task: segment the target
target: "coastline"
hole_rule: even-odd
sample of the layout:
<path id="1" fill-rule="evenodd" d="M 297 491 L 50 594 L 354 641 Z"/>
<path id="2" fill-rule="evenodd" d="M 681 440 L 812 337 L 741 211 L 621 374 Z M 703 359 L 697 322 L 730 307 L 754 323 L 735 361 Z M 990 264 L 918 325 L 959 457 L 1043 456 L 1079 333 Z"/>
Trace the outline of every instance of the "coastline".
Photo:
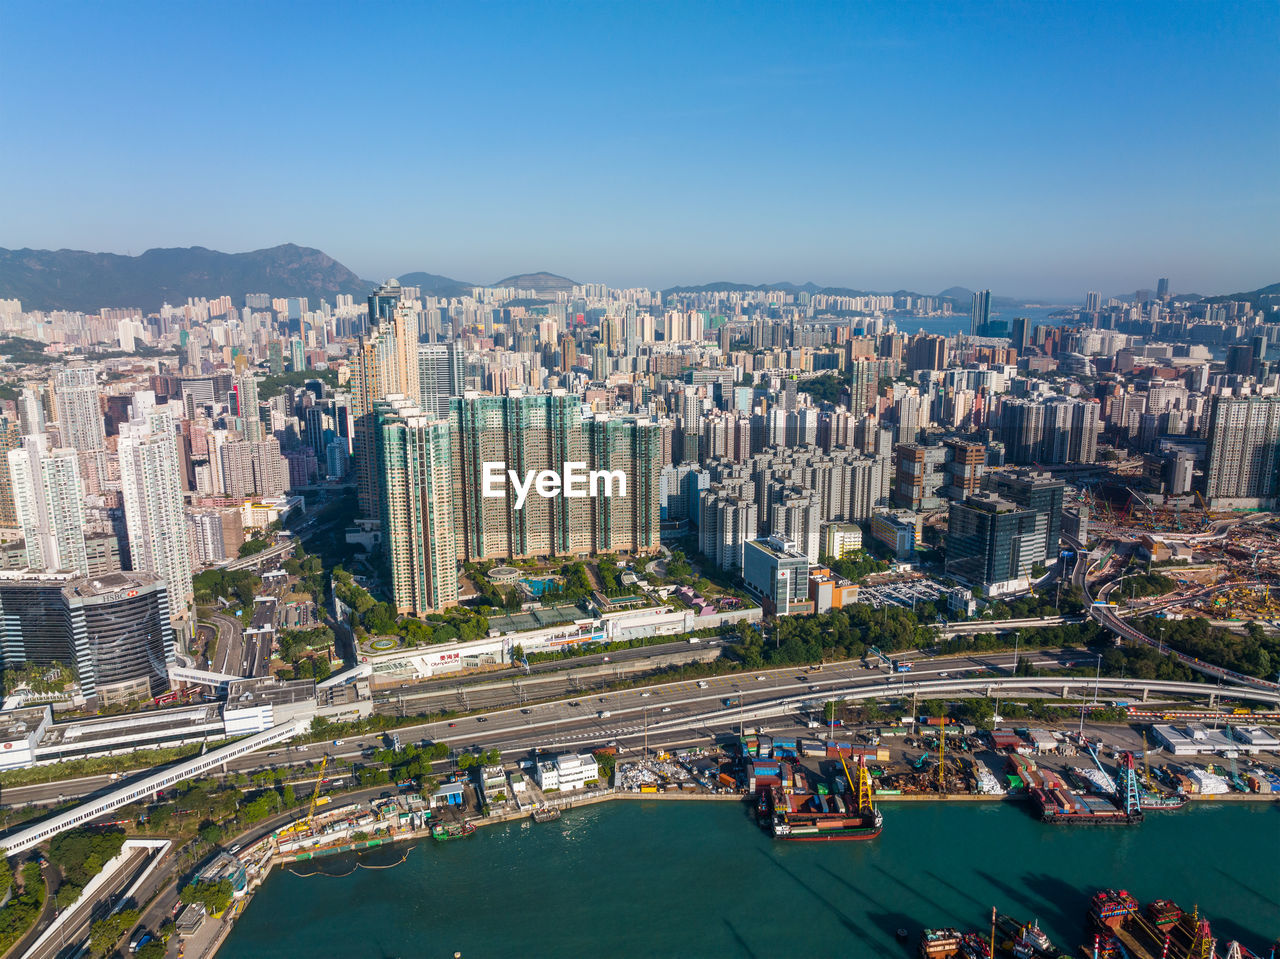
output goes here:
<path id="1" fill-rule="evenodd" d="M 220 926 L 216 935 L 196 959 L 211 959 L 228 937 L 236 921 L 251 904 L 253 897 L 275 868 L 301 862 L 311 862 L 331 856 L 387 848 L 433 839 L 428 828 L 419 830 L 393 831 L 388 834 L 342 843 L 319 854 L 273 854 L 262 861 L 245 894 L 231 911 L 233 917 L 219 920 Z M 581 797 L 558 804 L 556 808 L 565 810 L 615 801 L 704 802 L 722 802 L 745 803 L 747 796 L 735 793 L 654 792 L 610 791 Z M 878 803 L 899 803 L 988 804 L 1025 802 L 1029 798 L 1024 794 L 1009 795 L 951 794 L 940 796 L 935 794 L 881 795 L 875 796 Z M 1218 795 L 1194 795 L 1187 797 L 1194 803 L 1263 803 L 1280 802 L 1280 796 L 1261 794 L 1222 794 Z M 466 819 L 475 828 L 532 819 L 535 807 L 530 807 L 487 817 Z"/>

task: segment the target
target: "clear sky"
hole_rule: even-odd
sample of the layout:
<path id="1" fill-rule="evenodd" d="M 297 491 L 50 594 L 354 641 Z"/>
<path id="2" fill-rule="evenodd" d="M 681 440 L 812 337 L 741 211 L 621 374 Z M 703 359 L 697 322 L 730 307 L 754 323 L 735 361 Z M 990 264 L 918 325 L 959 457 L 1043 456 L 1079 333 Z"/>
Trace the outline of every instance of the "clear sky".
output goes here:
<path id="1" fill-rule="evenodd" d="M 654 287 L 715 280 L 800 282 L 933 292 L 955 283 L 1013 296 L 1080 299 L 1087 288 L 1120 294 L 1171 276 L 1174 291 L 1231 292 L 1280 281 L 1280 3 L 864 3 L 822 4 L 606 3 L 68 3 L 3 0 L 0 4 L 0 246 L 141 252 L 149 247 L 199 245 L 235 252 L 287 242 L 319 247 L 369 279 L 420 269 L 478 283 L 545 268 L 581 280 Z"/>

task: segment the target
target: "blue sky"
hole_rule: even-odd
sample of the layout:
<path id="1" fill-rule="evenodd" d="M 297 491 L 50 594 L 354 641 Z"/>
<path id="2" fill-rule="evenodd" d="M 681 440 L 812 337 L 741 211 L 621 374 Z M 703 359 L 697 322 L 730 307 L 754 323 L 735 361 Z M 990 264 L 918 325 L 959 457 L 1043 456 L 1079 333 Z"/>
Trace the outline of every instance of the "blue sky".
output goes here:
<path id="1" fill-rule="evenodd" d="M 931 292 L 956 283 L 1014 296 L 1079 299 L 1087 288 L 1118 294 L 1169 276 L 1176 291 L 1228 292 L 1280 281 L 1280 74 L 1275 65 L 1280 3 L 804 4 L 585 3 L 537 4 L 0 3 L 0 130 L 0 246 L 141 252 L 148 247 L 198 245 L 237 252 L 288 241 L 319 247 L 369 279 L 421 269 L 480 283 L 539 268 L 616 285 L 778 280 Z"/>

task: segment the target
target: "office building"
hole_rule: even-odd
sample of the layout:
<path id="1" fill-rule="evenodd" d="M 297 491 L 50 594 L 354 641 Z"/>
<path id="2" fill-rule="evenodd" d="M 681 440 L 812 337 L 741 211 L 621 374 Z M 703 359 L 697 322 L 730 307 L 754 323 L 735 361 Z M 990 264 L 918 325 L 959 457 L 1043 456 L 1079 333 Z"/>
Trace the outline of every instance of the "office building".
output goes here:
<path id="1" fill-rule="evenodd" d="M 1025 469 L 997 471 L 986 475 L 983 481 L 983 489 L 994 493 L 1001 498 L 1025 509 L 1029 509 L 1045 515 L 1045 543 L 1046 557 L 1056 560 L 1059 543 L 1065 487 L 1064 481 L 1054 478 L 1048 474 Z"/>
<path id="2" fill-rule="evenodd" d="M 1031 320 L 1026 317 L 1014 317 L 1010 331 L 1011 347 L 1021 355 L 1027 351 L 1031 343 Z"/>
<path id="3" fill-rule="evenodd" d="M 744 546 L 743 580 L 747 589 L 760 599 L 766 611 L 779 616 L 812 611 L 812 602 L 808 597 L 808 583 L 810 562 L 804 554 L 796 551 L 793 545 L 778 537 L 771 537 L 749 541 Z"/>
<path id="4" fill-rule="evenodd" d="M 982 492 L 950 507 L 945 552 L 945 574 L 975 588 L 981 588 L 991 597 L 1028 591 L 1038 567 L 1047 563 L 1046 549 L 1048 517 L 1045 513 L 1021 507 L 990 492 Z"/>
<path id="5" fill-rule="evenodd" d="M 62 368 L 55 374 L 53 380 L 53 392 L 56 414 L 63 446 L 79 451 L 102 450 L 105 442 L 105 428 L 99 401 L 99 394 L 95 369 L 87 367 Z"/>
<path id="6" fill-rule="evenodd" d="M 1163 301 L 1169 298 L 1169 278 L 1162 277 L 1158 279 L 1156 294 L 1157 299 Z"/>
<path id="7" fill-rule="evenodd" d="M 1210 505 L 1240 508 L 1265 507 L 1274 503 L 1277 491 L 1277 458 L 1280 454 L 1280 397 L 1270 396 L 1233 397 L 1224 395 L 1215 398 L 1210 416 L 1208 462 L 1205 484 L 1205 496 Z"/>
<path id="8" fill-rule="evenodd" d="M 0 670 L 25 664 L 46 665 L 57 663 L 73 666 L 83 694 L 118 701 L 150 698 L 168 688 L 168 666 L 174 661 L 174 640 L 170 625 L 165 586 L 158 578 L 146 574 L 113 572 L 90 578 L 64 573 L 0 572 Z"/>
<path id="9" fill-rule="evenodd" d="M 455 605 L 458 599 L 457 552 L 454 525 L 454 497 L 448 421 L 420 412 L 407 398 L 394 397 L 377 404 L 381 520 L 385 550 L 389 560 L 394 603 L 399 613 L 421 615 Z"/>
<path id="10" fill-rule="evenodd" d="M 192 597 L 192 559 L 184 511 L 176 433 L 169 413 L 157 411 L 143 419 L 136 419 L 122 425 L 118 447 L 121 487 L 132 570 L 152 573 L 164 580 L 168 591 L 167 611 L 176 622 L 188 619 Z"/>
<path id="11" fill-rule="evenodd" d="M 88 564 L 85 542 L 84 492 L 80 477 L 78 454 L 72 449 L 49 449 L 47 434 L 23 437 L 22 445 L 9 451 L 7 464 L 13 496 L 16 525 L 22 531 L 26 553 L 26 565 L 33 570 L 68 571 L 87 576 Z"/>

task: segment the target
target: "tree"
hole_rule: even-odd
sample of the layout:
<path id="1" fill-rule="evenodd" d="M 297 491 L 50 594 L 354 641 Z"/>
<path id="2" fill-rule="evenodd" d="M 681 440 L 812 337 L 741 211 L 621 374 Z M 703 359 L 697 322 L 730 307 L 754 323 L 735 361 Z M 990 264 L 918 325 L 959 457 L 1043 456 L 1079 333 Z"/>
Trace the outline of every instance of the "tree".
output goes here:
<path id="1" fill-rule="evenodd" d="M 835 701 L 827 701 L 824 705 L 823 717 L 825 722 L 829 724 L 837 717 L 838 705 Z"/>
<path id="2" fill-rule="evenodd" d="M 102 957 L 109 955 L 123 935 L 138 922 L 140 915 L 138 909 L 124 909 L 92 924 L 90 931 L 90 949 L 93 956 Z"/>

